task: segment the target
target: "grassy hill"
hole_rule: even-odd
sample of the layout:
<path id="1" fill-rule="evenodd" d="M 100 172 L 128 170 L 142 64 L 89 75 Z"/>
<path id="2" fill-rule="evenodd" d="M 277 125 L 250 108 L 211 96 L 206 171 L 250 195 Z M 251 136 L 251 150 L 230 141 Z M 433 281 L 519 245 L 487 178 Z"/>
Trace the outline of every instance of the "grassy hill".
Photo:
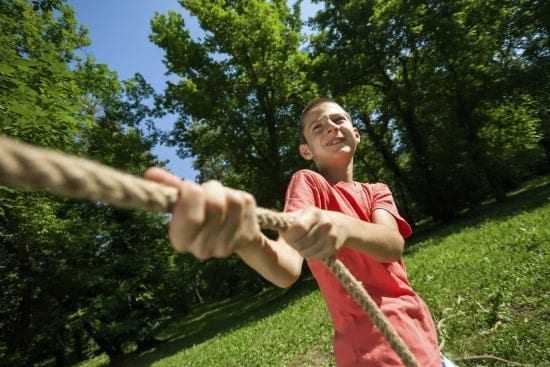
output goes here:
<path id="1" fill-rule="evenodd" d="M 428 305 L 434 317 L 444 352 L 462 366 L 550 366 L 550 223 L 550 178 L 536 180 L 510 195 L 504 203 L 489 203 L 449 225 L 420 228 L 408 243 L 405 258 L 410 280 Z M 334 366 L 331 343 L 332 328 L 324 303 L 313 280 L 307 279 L 288 290 L 270 289 L 261 294 L 244 296 L 197 308 L 194 312 L 170 326 L 158 337 L 164 341 L 154 349 L 125 362 L 124 366 L 297 366 Z M 106 365 L 105 355 L 81 364 L 88 367 Z"/>

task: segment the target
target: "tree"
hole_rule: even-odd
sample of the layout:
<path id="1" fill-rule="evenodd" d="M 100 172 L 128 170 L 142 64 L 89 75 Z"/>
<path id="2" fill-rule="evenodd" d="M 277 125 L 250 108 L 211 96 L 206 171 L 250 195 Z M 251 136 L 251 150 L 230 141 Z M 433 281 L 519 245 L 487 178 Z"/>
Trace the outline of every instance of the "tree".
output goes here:
<path id="1" fill-rule="evenodd" d="M 177 299 L 167 279 L 173 280 L 174 256 L 166 238 L 166 219 L 164 215 L 117 209 L 101 203 L 90 203 L 54 197 L 48 194 L 0 186 L 0 279 L 2 290 L 0 297 L 0 360 L 14 367 L 32 365 L 54 354 L 58 366 L 66 365 L 72 349 L 79 357 L 85 354 L 83 346 L 90 338 L 115 361 L 129 350 L 148 348 L 156 330 L 168 316 Z M 0 1 L 3 47 L 0 51 L 0 132 L 35 144 L 86 156 L 135 174 L 142 174 L 145 168 L 159 163 L 151 152 L 160 135 L 151 122 L 153 90 L 140 75 L 123 82 L 104 65 L 97 65 L 92 57 L 81 60 L 75 55 L 79 47 L 90 43 L 84 30 L 77 29 L 73 11 L 62 1 L 14 1 Z"/>
<path id="2" fill-rule="evenodd" d="M 72 214 L 88 220 L 78 225 L 82 243 L 81 252 L 71 258 L 84 263 L 74 264 L 83 281 L 78 292 L 71 294 L 75 306 L 70 317 L 75 328 L 82 328 L 110 358 L 111 363 L 123 359 L 128 351 L 150 348 L 155 342 L 154 336 L 159 327 L 167 320 L 176 306 L 169 291 L 170 272 L 174 270 L 171 258 L 174 254 L 166 238 L 167 217 L 161 214 L 118 209 L 102 203 L 86 203 L 79 204 Z M 124 171 L 139 175 L 148 167 L 159 164 L 150 149 L 158 142 L 159 133 L 149 119 L 153 112 L 147 103 L 153 96 L 153 90 L 139 74 L 120 84 L 115 75 L 103 66 L 86 64 L 90 103 L 94 107 L 96 122 L 81 133 L 80 148 L 87 156 Z M 116 89 L 110 89 L 110 85 L 116 85 Z"/>
<path id="3" fill-rule="evenodd" d="M 165 63 L 169 71 L 181 79 L 177 82 L 169 83 L 163 101 L 165 108 L 180 115 L 171 135 L 171 143 L 177 144 L 183 157 L 194 156 L 201 180 L 217 179 L 232 187 L 246 189 L 254 194 L 261 205 L 281 208 L 285 188 L 290 175 L 300 163 L 297 157 L 297 118 L 308 99 L 315 94 L 315 86 L 306 79 L 307 54 L 299 49 L 302 39 L 300 35 L 301 23 L 298 4 L 290 12 L 285 1 L 210 1 L 190 0 L 180 2 L 192 15 L 196 16 L 205 33 L 202 41 L 192 39 L 181 14 L 172 11 L 166 15 L 157 14 L 152 21 L 152 41 L 165 50 Z"/>
<path id="4" fill-rule="evenodd" d="M 307 54 L 300 49 L 304 38 L 300 35 L 301 23 L 298 2 L 291 11 L 284 0 L 268 1 L 263 0 L 229 1 L 186 0 L 181 2 L 182 6 L 197 18 L 204 32 L 203 39 L 193 40 L 180 13 L 156 14 L 152 21 L 151 40 L 165 51 L 165 63 L 169 72 L 178 77 L 179 81 L 169 82 L 161 102 L 165 109 L 178 115 L 178 119 L 170 135 L 170 143 L 178 146 L 180 157 L 194 157 L 200 180 L 216 179 L 231 187 L 251 192 L 261 206 L 281 209 L 287 184 L 292 173 L 304 164 L 298 154 L 298 122 L 301 111 L 310 98 L 316 94 L 316 87 L 307 78 L 305 71 L 309 62 Z M 223 262 L 210 261 L 200 265 L 201 282 L 195 288 L 207 287 L 202 296 L 225 297 L 228 292 L 214 292 L 216 277 L 229 281 L 227 289 L 235 293 L 239 288 L 234 285 L 251 285 L 258 289 L 266 283 L 234 257 Z"/>
<path id="5" fill-rule="evenodd" d="M 0 57 L 0 133 L 40 145 L 75 151 L 74 137 L 88 121 L 77 116 L 81 106 L 77 81 L 69 65 L 78 60 L 74 53 L 75 49 L 87 44 L 88 39 L 82 30 L 77 29 L 74 14 L 71 8 L 59 2 L 36 2 L 36 10 L 28 0 L 0 1 L 0 23 L 2 27 Z M 46 194 L 32 193 L 12 188 L 0 187 L 0 237 L 2 265 L 0 269 L 0 276 L 2 280 L 0 338 L 0 359 L 11 365 L 28 365 L 44 356 L 43 352 L 58 351 L 58 359 L 61 364 L 65 355 L 57 342 L 62 334 L 66 317 L 64 299 L 51 283 L 51 279 L 62 279 L 66 276 L 63 255 L 71 237 L 70 222 L 58 217 L 58 211 L 63 207 L 63 203 Z"/>
<path id="6" fill-rule="evenodd" d="M 0 118 L 2 122 L 0 132 L 28 142 L 60 149 L 71 149 L 72 138 L 87 121 L 79 118 L 82 97 L 79 92 L 78 85 L 74 75 L 70 68 L 70 64 L 79 61 L 74 51 L 88 44 L 89 40 L 83 30 L 77 28 L 77 22 L 73 10 L 69 7 L 60 3 L 55 12 L 48 8 L 44 10 L 34 11 L 30 3 L 23 0 L 2 0 L 0 4 L 0 19 L 2 30 L 0 41 L 3 46 L 0 50 Z"/>
<path id="7" fill-rule="evenodd" d="M 319 31 L 314 39 L 313 47 L 315 60 L 312 76 L 321 85 L 326 85 L 329 93 L 342 96 L 351 103 L 349 108 L 356 111 L 372 127 L 366 131 L 384 157 L 385 168 L 395 180 L 404 180 L 406 194 L 414 198 L 417 215 L 430 215 L 439 219 L 448 219 L 461 210 L 477 203 L 488 193 L 499 199 L 510 186 L 510 181 L 502 178 L 518 175 L 524 177 L 533 171 L 531 166 L 517 160 L 514 164 L 496 165 L 497 154 L 490 151 L 495 145 L 486 134 L 495 128 L 505 135 L 513 130 L 509 124 L 491 125 L 497 118 L 486 118 L 489 111 L 495 112 L 504 104 L 537 111 L 537 106 L 521 95 L 540 95 L 540 87 L 525 88 L 526 83 L 516 84 L 518 80 L 528 76 L 532 69 L 520 52 L 521 41 L 537 32 L 544 38 L 544 29 L 523 31 L 520 25 L 533 18 L 538 4 L 525 1 L 489 2 L 459 1 L 441 1 L 428 4 L 417 1 L 377 1 L 369 0 L 343 1 L 325 1 L 326 8 L 315 17 L 313 23 Z M 531 161 L 539 161 L 540 151 L 536 147 L 539 120 L 531 113 L 524 117 L 516 114 L 513 123 L 518 123 L 529 138 L 528 145 L 523 139 L 509 139 L 507 147 L 510 156 L 528 155 Z M 385 140 L 381 139 L 379 127 L 390 130 Z M 375 104 L 356 97 L 369 97 Z M 513 174 L 506 169 L 515 166 Z M 540 48 L 536 54 L 545 53 Z"/>

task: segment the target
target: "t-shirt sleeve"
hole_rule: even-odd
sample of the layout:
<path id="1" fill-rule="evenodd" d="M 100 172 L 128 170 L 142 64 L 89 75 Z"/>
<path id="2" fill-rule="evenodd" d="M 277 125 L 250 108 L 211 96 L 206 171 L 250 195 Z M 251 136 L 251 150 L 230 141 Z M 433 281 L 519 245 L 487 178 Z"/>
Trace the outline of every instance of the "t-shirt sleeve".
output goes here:
<path id="1" fill-rule="evenodd" d="M 317 205 L 315 199 L 318 194 L 318 191 L 315 186 L 315 180 L 309 172 L 305 170 L 294 172 L 286 192 L 284 212 L 289 212 L 299 210 L 308 207 Z"/>
<path id="2" fill-rule="evenodd" d="M 387 211 L 396 219 L 400 233 L 405 238 L 409 237 L 412 232 L 410 225 L 403 219 L 399 213 L 392 194 L 389 188 L 386 184 L 379 183 L 373 185 L 373 193 L 372 212 L 377 209 L 383 209 Z"/>

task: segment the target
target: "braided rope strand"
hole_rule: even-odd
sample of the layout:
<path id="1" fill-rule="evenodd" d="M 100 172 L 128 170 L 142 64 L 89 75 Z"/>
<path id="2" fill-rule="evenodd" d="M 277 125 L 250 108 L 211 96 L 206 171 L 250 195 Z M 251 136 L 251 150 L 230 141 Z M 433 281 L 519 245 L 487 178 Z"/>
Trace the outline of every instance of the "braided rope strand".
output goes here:
<path id="1" fill-rule="evenodd" d="M 62 196 L 93 201 L 103 201 L 122 208 L 161 212 L 170 212 L 178 198 L 177 189 L 131 175 L 93 161 L 21 143 L 9 138 L 0 136 L 0 182 L 11 185 L 47 191 Z M 354 298 L 375 324 L 389 344 L 402 360 L 406 367 L 415 367 L 419 366 L 411 352 L 361 284 L 335 256 L 323 260 L 329 269 Z M 283 230 L 290 226 L 292 219 L 288 214 L 257 207 L 256 218 L 259 225 L 262 229 Z"/>
<path id="2" fill-rule="evenodd" d="M 170 212 L 178 198 L 178 189 L 139 178 L 93 161 L 45 149 L 22 143 L 0 136 L 0 181 L 11 185 L 43 190 L 62 196 L 93 201 L 104 201 L 122 208 L 161 212 Z"/>
<path id="3" fill-rule="evenodd" d="M 329 256 L 324 262 L 330 270 L 341 283 L 344 287 L 355 299 L 361 307 L 367 314 L 382 334 L 388 343 L 400 358 L 406 367 L 419 366 L 414 356 L 403 341 L 392 325 L 387 319 L 378 306 L 362 285 L 349 271 L 341 261 L 334 256 Z"/>

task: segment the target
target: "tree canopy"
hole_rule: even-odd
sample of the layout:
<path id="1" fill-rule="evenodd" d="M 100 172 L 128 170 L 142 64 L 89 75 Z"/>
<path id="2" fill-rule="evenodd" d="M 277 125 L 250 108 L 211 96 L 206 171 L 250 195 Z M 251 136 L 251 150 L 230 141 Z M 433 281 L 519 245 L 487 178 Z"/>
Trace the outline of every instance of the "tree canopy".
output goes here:
<path id="1" fill-rule="evenodd" d="M 0 361 L 11 366 L 28 366 L 55 355 L 57 365 L 66 365 L 69 350 L 72 358 L 81 358 L 87 353 L 98 349 L 108 354 L 112 360 L 120 359 L 128 350 L 145 348 L 153 344 L 156 331 L 183 300 L 172 298 L 178 290 L 167 280 L 175 274 L 175 255 L 166 241 L 166 216 L 118 209 L 99 203 L 89 203 L 53 197 L 49 194 L 0 186 L 0 277 L 2 284 L 0 315 Z M 73 10 L 61 1 L 30 2 L 15 0 L 0 2 L 0 21 L 2 25 L 0 56 L 0 132 L 28 142 L 89 157 L 135 174 L 141 174 L 148 167 L 159 163 L 151 152 L 160 135 L 150 119 L 154 111 L 147 101 L 153 98 L 153 90 L 139 74 L 124 82 L 104 65 L 96 64 L 93 57 L 79 58 L 77 50 L 90 42 L 85 31 L 78 28 Z"/>
<path id="2" fill-rule="evenodd" d="M 475 205 L 488 195 L 501 199 L 506 191 L 531 174 L 543 157 L 540 142 L 541 112 L 545 103 L 539 92 L 548 88 L 531 79 L 535 74 L 547 78 L 542 65 L 534 63 L 525 52 L 527 40 L 548 38 L 548 31 L 542 27 L 525 27 L 526 22 L 536 24 L 542 3 L 529 1 L 441 1 L 428 4 L 420 1 L 325 1 L 325 8 L 311 21 L 316 31 L 312 44 L 314 59 L 311 77 L 321 85 L 326 86 L 326 92 L 340 97 L 355 113 L 374 149 L 361 154 L 380 156 L 384 162 L 366 170 L 378 172 L 418 209 L 414 214 L 416 218 L 427 215 L 445 220 L 471 205 Z M 541 55 L 549 50 L 539 42 L 535 54 Z M 366 167 L 373 163 L 365 158 Z"/>
<path id="3" fill-rule="evenodd" d="M 181 14 L 174 12 L 156 15 L 152 21 L 152 41 L 165 50 L 165 63 L 169 72 L 180 78 L 177 82 L 170 83 L 165 92 L 164 106 L 179 116 L 170 138 L 171 144 L 177 144 L 183 157 L 194 157 L 200 180 L 217 179 L 232 187 L 245 189 L 253 193 L 261 205 L 281 207 L 287 180 L 300 162 L 297 158 L 297 117 L 307 100 L 316 94 L 316 87 L 307 77 L 306 70 L 310 57 L 301 49 L 302 43 L 300 12 L 296 6 L 292 12 L 283 1 L 181 1 L 182 6 L 197 18 L 205 34 L 202 40 L 192 39 Z"/>

